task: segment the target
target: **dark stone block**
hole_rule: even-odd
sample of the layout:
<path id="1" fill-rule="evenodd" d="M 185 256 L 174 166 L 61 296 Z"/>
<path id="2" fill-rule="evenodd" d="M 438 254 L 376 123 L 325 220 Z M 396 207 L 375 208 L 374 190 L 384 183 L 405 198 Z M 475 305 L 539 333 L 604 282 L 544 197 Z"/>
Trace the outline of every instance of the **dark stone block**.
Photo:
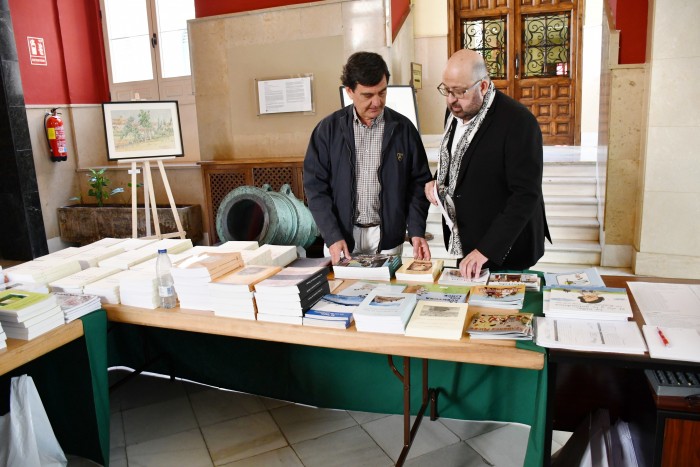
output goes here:
<path id="1" fill-rule="evenodd" d="M 31 140 L 27 121 L 26 110 L 23 106 L 19 107 L 7 107 L 14 147 L 16 151 L 25 150 L 31 151 Z"/>
<path id="2" fill-rule="evenodd" d="M 9 0 L 0 0 L 0 12 L 9 12 Z"/>
<path id="3" fill-rule="evenodd" d="M 6 104 L 9 108 L 18 107 L 25 108 L 25 104 L 21 77 L 18 60 L 4 60 L 0 62 L 1 66 L 0 72 L 2 73 Z"/>
<path id="4" fill-rule="evenodd" d="M 16 151 L 17 176 L 19 179 L 22 192 L 38 192 L 38 186 L 32 151 L 29 150 Z"/>
<path id="5" fill-rule="evenodd" d="M 0 60 L 12 60 L 17 61 L 18 59 L 15 40 L 10 13 L 9 10 L 0 10 Z M 4 2 L 6 0 L 0 0 L 0 3 Z"/>

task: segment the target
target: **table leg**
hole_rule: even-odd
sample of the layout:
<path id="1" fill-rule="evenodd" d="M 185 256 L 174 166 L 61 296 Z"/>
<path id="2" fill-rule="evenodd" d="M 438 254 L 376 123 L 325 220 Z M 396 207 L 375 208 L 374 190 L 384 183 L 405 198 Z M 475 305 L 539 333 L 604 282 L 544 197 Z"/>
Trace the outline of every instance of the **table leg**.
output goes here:
<path id="1" fill-rule="evenodd" d="M 437 419 L 437 391 L 433 388 L 428 388 L 428 359 L 422 359 L 422 403 L 412 427 L 410 421 L 411 412 L 410 407 L 410 357 L 403 357 L 403 375 L 399 372 L 393 362 L 393 356 L 388 355 L 388 362 L 391 369 L 403 385 L 403 422 L 404 442 L 403 447 L 395 466 L 402 466 L 405 461 L 418 430 L 424 414 L 429 404 L 431 405 L 430 416 L 431 421 Z"/>

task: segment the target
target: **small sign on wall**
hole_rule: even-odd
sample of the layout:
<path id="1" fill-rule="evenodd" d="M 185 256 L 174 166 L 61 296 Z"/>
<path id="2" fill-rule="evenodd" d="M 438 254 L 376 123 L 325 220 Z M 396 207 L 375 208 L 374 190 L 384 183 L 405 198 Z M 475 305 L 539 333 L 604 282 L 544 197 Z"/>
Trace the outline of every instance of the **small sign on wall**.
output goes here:
<path id="1" fill-rule="evenodd" d="M 43 38 L 27 36 L 28 45 L 30 57 L 30 64 L 32 65 L 47 66 L 47 60 L 45 47 Z"/>
<path id="2" fill-rule="evenodd" d="M 422 64 L 414 63 L 416 62 L 411 62 L 411 84 L 415 90 L 422 89 Z"/>

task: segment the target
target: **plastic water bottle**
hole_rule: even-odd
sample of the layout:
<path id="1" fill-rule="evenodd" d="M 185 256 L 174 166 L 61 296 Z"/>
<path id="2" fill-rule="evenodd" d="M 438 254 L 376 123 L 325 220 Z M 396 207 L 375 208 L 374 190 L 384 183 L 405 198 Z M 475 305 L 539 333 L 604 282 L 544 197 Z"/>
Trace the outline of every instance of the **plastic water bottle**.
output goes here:
<path id="1" fill-rule="evenodd" d="M 156 264 L 156 273 L 158 281 L 158 291 L 160 299 L 160 308 L 174 308 L 176 305 L 176 297 L 173 279 L 171 273 L 171 262 L 166 249 L 159 249 Z"/>

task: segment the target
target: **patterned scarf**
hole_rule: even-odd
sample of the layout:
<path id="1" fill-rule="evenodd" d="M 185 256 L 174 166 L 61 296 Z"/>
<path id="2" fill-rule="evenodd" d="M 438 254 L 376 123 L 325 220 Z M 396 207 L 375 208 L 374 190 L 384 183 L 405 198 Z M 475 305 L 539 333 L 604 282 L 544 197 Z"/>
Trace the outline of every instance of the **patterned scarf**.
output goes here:
<path id="1" fill-rule="evenodd" d="M 437 181 L 438 195 L 453 225 L 448 249 L 449 253 L 460 257 L 464 256 L 457 224 L 456 212 L 452 197 L 454 196 L 458 176 L 463 157 L 467 151 L 469 144 L 481 125 L 493 101 L 495 94 L 495 86 L 490 82 L 481 108 L 477 114 L 469 123 L 463 135 L 457 144 L 454 153 L 450 154 L 450 149 L 448 145 L 451 131 L 449 129 L 455 117 L 451 113 L 446 123 L 446 130 L 440 146 Z"/>

